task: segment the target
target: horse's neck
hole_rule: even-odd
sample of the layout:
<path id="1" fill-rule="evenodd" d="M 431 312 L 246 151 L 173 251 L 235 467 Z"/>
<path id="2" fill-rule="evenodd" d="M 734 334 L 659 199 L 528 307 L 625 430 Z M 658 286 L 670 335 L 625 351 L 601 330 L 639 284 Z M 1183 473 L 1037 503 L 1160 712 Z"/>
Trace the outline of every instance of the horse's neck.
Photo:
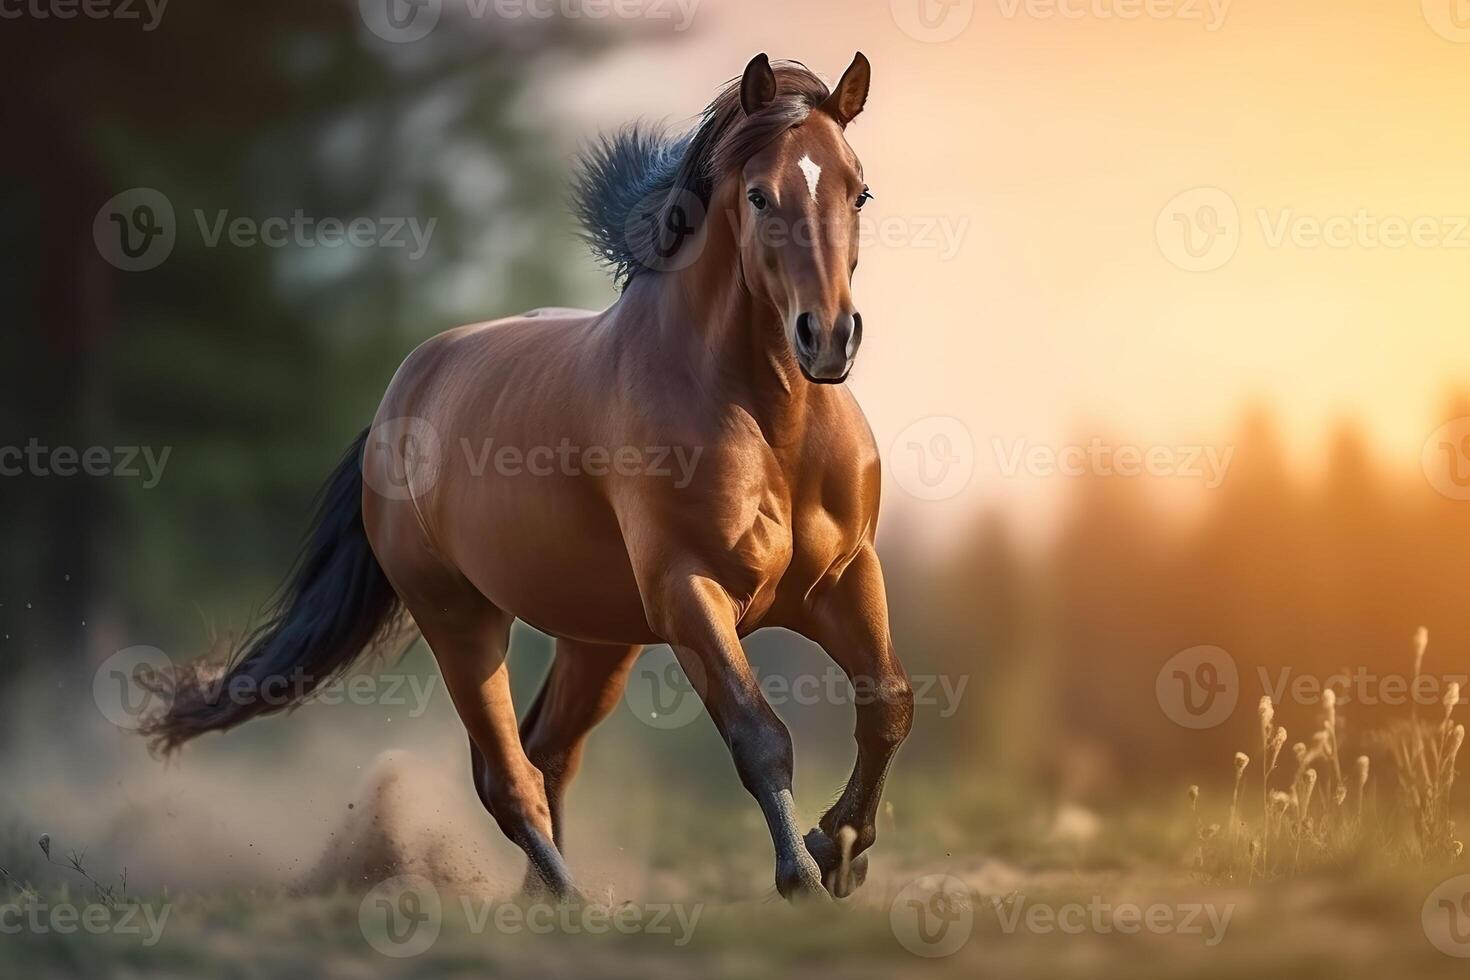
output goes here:
<path id="1" fill-rule="evenodd" d="M 792 443 L 806 428 L 811 385 L 800 376 L 776 310 L 751 295 L 738 272 L 738 257 L 713 242 L 690 268 L 658 277 L 661 296 L 658 331 L 661 343 L 679 350 L 700 388 L 709 397 L 745 407 L 773 443 Z"/>

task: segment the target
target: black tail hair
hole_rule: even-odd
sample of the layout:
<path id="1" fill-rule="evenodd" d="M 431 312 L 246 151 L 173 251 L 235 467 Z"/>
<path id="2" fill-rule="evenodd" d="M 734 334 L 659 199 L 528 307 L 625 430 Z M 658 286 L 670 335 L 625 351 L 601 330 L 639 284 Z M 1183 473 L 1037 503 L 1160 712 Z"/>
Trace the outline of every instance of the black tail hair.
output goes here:
<path id="1" fill-rule="evenodd" d="M 167 755 L 202 733 L 227 730 L 256 717 L 294 708 L 323 683 L 343 675 L 364 651 L 380 646 L 399 632 L 405 621 L 399 600 L 371 550 L 363 525 L 361 458 L 368 431 L 363 430 L 319 492 L 313 527 L 286 582 L 270 605 L 265 622 L 248 633 L 223 666 L 197 661 L 177 668 L 168 676 L 156 676 L 148 683 L 169 707 L 145 721 L 141 729 L 153 748 Z"/>

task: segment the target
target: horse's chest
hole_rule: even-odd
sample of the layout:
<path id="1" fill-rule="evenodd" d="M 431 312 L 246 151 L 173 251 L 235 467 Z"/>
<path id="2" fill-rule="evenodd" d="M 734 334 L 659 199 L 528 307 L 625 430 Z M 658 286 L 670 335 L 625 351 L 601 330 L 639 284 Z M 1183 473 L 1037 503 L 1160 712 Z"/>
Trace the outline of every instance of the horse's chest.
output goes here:
<path id="1" fill-rule="evenodd" d="M 747 625 L 758 624 L 777 602 L 807 596 L 835 566 L 841 565 L 863 539 L 861 522 L 846 508 L 794 501 L 784 496 L 775 495 L 755 509 L 736 548 L 730 553 L 738 568 L 733 577 L 746 614 L 742 618 Z"/>

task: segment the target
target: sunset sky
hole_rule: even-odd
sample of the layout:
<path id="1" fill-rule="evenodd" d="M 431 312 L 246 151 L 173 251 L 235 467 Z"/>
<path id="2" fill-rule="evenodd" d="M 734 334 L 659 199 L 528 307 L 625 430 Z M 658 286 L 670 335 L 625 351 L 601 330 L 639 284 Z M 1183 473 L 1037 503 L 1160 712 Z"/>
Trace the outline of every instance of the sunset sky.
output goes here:
<path id="1" fill-rule="evenodd" d="M 848 133 L 878 197 L 865 215 L 904 244 L 867 244 L 855 291 L 868 331 L 853 383 L 883 447 L 913 421 L 933 414 L 960 418 L 974 443 L 974 480 L 953 501 L 921 503 L 918 512 L 938 519 L 992 498 L 1046 512 L 1066 489 L 1067 479 L 1004 476 L 993 439 L 1054 447 L 1095 435 L 1139 447 L 1227 443 L 1248 406 L 1275 412 L 1293 455 L 1307 473 L 1316 466 L 1334 424 L 1360 422 L 1383 461 L 1412 473 L 1456 383 L 1470 382 L 1470 331 L 1465 330 L 1463 297 L 1470 268 L 1469 31 L 1449 20 L 1450 0 L 1304 0 L 1300 2 L 1156 0 L 1150 8 L 1172 16 L 1122 19 L 1130 0 L 1061 0 L 1069 18 L 1042 0 L 975 0 L 928 8 L 936 31 L 960 31 L 950 41 L 921 41 L 914 0 L 809 3 L 703 0 L 688 31 L 676 36 L 668 20 L 638 25 L 643 39 L 548 81 L 548 98 L 565 121 L 569 149 L 592 130 L 639 116 L 684 122 L 757 51 L 803 60 L 831 81 L 861 48 L 874 64 L 868 109 Z M 1165 206 L 1195 188 L 1217 189 L 1183 199 L 1183 216 L 1201 221 L 1200 204 L 1225 202 L 1222 252 L 1205 254 L 1208 271 L 1186 271 L 1180 220 Z M 590 279 L 584 303 L 606 302 L 611 295 Z"/>

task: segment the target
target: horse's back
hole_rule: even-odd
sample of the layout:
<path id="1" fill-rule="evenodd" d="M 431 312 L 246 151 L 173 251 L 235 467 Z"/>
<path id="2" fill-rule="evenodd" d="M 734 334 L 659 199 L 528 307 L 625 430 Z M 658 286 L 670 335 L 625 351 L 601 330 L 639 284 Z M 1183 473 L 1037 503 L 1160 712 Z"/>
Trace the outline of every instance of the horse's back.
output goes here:
<path id="1" fill-rule="evenodd" d="M 392 580 L 437 567 L 469 581 L 491 603 L 554 634 L 602 642 L 646 642 L 650 637 L 616 517 L 594 473 L 603 469 L 591 454 L 618 445 L 608 427 L 618 390 L 607 373 L 607 359 L 594 343 L 598 312 L 546 307 L 516 316 L 458 327 L 426 340 L 404 361 L 384 397 L 374 424 L 392 435 L 410 430 L 427 443 L 430 459 L 410 481 L 415 491 L 398 499 L 364 501 L 369 534 Z M 408 450 L 389 449 L 397 458 L 372 460 L 375 470 L 394 465 L 409 469 Z"/>

